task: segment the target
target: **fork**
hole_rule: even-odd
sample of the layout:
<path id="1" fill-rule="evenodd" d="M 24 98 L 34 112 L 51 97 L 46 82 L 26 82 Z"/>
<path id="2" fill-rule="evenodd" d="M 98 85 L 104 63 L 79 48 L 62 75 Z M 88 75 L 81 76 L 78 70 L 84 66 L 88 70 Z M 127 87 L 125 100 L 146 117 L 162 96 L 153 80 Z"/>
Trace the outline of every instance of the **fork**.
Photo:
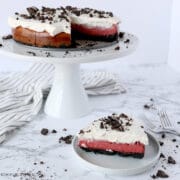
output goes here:
<path id="1" fill-rule="evenodd" d="M 165 131 L 166 130 L 173 132 L 172 133 L 177 135 L 180 136 L 180 132 L 178 132 L 178 131 L 172 124 L 168 116 L 166 111 L 163 109 L 162 110 L 158 110 L 158 113 L 162 127 Z"/>
<path id="2" fill-rule="evenodd" d="M 160 134 L 161 133 L 172 133 L 175 134 L 173 133 L 177 134 L 173 131 L 168 129 L 165 129 L 156 125 L 150 121 L 150 120 L 146 118 L 146 121 L 145 122 L 148 127 L 147 128 L 153 132 L 156 133 Z"/>

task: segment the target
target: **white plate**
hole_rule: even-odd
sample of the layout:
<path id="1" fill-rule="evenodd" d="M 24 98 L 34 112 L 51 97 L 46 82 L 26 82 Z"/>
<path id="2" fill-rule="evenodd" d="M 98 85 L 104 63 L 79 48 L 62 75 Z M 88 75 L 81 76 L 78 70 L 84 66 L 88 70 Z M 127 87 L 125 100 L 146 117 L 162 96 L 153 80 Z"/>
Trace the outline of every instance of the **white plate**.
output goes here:
<path id="1" fill-rule="evenodd" d="M 149 145 L 146 146 L 145 150 L 145 154 L 144 158 L 140 159 L 138 159 L 130 157 L 122 157 L 118 155 L 108 155 L 96 154 L 92 152 L 87 152 L 78 147 L 77 142 L 77 137 L 75 137 L 73 143 L 73 147 L 74 151 L 79 158 L 79 159 L 84 160 L 81 162 L 84 162 L 86 166 L 97 171 L 99 171 L 110 174 L 116 174 L 126 176 L 141 173 L 149 169 L 154 165 L 155 165 L 159 158 L 160 152 L 160 148 L 159 144 L 153 136 L 148 133 L 147 132 L 149 140 Z"/>

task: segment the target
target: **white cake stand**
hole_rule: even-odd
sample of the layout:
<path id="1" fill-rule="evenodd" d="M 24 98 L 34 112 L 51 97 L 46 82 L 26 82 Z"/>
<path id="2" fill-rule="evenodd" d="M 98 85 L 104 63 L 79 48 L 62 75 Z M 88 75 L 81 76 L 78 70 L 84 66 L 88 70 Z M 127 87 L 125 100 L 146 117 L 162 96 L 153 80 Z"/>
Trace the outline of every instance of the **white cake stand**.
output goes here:
<path id="1" fill-rule="evenodd" d="M 120 39 L 119 42 L 113 43 L 96 42 L 84 41 L 80 41 L 80 45 L 78 45 L 78 48 L 65 49 L 39 48 L 28 46 L 17 43 L 13 40 L 0 40 L 3 45 L 0 49 L 0 53 L 23 61 L 28 60 L 36 63 L 41 62 L 54 64 L 55 68 L 54 82 L 49 95 L 45 104 L 44 112 L 48 115 L 57 118 L 78 118 L 89 113 L 91 109 L 88 103 L 88 99 L 81 81 L 80 74 L 80 63 L 100 62 L 114 59 L 128 55 L 135 50 L 137 46 L 138 40 L 135 36 L 131 34 L 125 33 L 123 38 Z M 117 48 L 119 45 L 120 49 L 118 51 Z"/>

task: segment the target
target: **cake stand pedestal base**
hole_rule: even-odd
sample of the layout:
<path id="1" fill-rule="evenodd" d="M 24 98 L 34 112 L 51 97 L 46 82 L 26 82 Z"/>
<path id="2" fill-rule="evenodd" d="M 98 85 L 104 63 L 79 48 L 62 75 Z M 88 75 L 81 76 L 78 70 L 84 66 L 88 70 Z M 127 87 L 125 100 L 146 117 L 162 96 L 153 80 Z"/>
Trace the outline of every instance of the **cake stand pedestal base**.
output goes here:
<path id="1" fill-rule="evenodd" d="M 68 119 L 77 118 L 87 114 L 90 112 L 90 108 L 88 102 L 88 98 L 81 81 L 80 70 L 80 64 L 58 63 L 53 65 L 55 65 L 55 72 L 53 85 L 46 102 L 44 112 L 48 115 L 52 117 L 63 119 Z"/>

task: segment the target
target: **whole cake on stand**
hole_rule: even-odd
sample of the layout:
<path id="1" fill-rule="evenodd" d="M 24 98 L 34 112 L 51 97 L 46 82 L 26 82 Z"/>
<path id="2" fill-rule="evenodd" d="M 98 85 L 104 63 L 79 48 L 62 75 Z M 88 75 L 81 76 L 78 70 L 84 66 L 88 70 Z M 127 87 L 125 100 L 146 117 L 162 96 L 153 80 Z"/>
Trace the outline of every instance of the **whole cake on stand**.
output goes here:
<path id="1" fill-rule="evenodd" d="M 12 39 L 5 40 L 1 39 L 0 42 L 4 47 L 0 48 L 0 53 L 13 57 L 17 57 L 19 61 L 29 60 L 35 63 L 49 63 L 55 65 L 55 75 L 53 84 L 49 95 L 45 105 L 45 113 L 51 116 L 59 118 L 77 118 L 89 113 L 91 109 L 88 103 L 88 99 L 81 81 L 80 74 L 80 63 L 100 62 L 114 59 L 128 55 L 136 49 L 138 41 L 134 35 L 126 33 L 119 33 L 119 20 L 110 12 L 101 11 L 89 8 L 78 8 L 67 6 L 68 7 L 51 8 L 43 7 L 40 9 L 33 7 L 27 8 L 27 13 L 17 13 L 8 20 L 12 30 Z"/>

